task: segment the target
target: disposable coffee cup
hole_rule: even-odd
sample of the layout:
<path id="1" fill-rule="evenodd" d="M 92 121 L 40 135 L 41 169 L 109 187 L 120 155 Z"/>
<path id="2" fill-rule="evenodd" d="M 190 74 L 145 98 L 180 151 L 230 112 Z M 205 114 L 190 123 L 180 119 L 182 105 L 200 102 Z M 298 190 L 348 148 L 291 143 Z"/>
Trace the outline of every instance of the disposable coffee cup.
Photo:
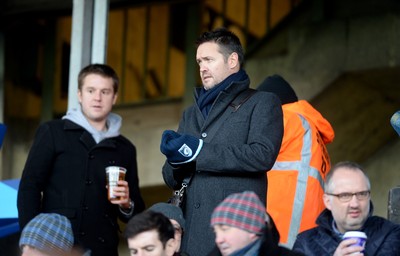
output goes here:
<path id="1" fill-rule="evenodd" d="M 120 200 L 120 197 L 115 196 L 114 193 L 113 188 L 118 186 L 117 182 L 120 180 L 125 180 L 126 169 L 122 167 L 116 166 L 110 166 L 106 168 L 106 182 L 108 186 L 108 199 L 111 200 Z"/>
<path id="2" fill-rule="evenodd" d="M 357 239 L 357 242 L 351 245 L 352 246 L 360 246 L 364 248 L 365 248 L 365 245 L 367 240 L 367 236 L 364 232 L 358 231 L 349 231 L 345 233 L 343 237 L 343 240 L 348 239 Z M 364 252 L 364 249 L 363 250 L 360 252 Z"/>

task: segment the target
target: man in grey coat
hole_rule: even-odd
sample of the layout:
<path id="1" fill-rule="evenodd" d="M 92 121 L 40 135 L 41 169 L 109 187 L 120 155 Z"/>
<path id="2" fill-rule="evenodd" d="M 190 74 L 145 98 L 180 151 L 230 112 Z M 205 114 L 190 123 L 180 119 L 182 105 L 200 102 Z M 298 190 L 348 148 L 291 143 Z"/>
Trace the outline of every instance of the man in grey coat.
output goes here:
<path id="1" fill-rule="evenodd" d="M 168 130 L 163 133 L 160 147 L 161 151 L 167 158 L 162 171 L 165 183 L 172 189 L 180 189 L 183 182 L 188 183 L 182 206 L 186 223 L 186 232 L 182 244 L 183 250 L 192 256 L 203 256 L 213 249 L 215 236 L 210 228 L 209 223 L 212 211 L 224 198 L 233 193 L 248 190 L 253 190 L 264 203 L 266 196 L 266 170 L 270 169 L 274 163 L 279 152 L 283 134 L 283 120 L 281 106 L 279 100 L 275 95 L 265 92 L 259 92 L 249 89 L 250 81 L 243 68 L 244 54 L 239 38 L 228 30 L 223 28 L 203 33 L 197 40 L 197 53 L 196 60 L 199 66 L 203 87 L 195 90 L 195 103 L 184 111 L 177 132 Z"/>

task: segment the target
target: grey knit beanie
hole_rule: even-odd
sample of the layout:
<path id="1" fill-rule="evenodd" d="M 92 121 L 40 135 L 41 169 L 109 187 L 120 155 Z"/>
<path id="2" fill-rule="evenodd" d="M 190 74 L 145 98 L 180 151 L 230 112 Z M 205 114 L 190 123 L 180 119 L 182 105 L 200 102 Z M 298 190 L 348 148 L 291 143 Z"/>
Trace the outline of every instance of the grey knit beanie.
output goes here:
<path id="1" fill-rule="evenodd" d="M 168 218 L 177 221 L 183 230 L 185 229 L 185 220 L 183 216 L 183 213 L 180 207 L 167 203 L 161 202 L 153 205 L 147 210 L 150 210 L 156 212 L 162 213 L 164 215 Z"/>

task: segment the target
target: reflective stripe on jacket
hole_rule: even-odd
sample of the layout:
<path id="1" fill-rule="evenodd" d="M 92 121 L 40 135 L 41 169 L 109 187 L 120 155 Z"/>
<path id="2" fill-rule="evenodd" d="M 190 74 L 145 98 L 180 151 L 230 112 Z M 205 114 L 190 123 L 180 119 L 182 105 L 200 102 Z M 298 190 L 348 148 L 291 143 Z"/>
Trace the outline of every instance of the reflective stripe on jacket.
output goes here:
<path id="1" fill-rule="evenodd" d="M 323 192 L 323 186 L 326 174 L 330 169 L 330 159 L 325 145 L 333 141 L 334 135 L 333 129 L 328 121 L 315 109 L 305 100 L 300 101 L 288 104 L 282 106 L 284 117 L 284 134 L 281 149 L 273 168 L 268 173 L 267 212 L 271 215 L 280 233 L 280 243 L 291 249 L 298 233 L 316 226 L 315 221 L 320 213 L 325 207 L 322 200 Z"/>

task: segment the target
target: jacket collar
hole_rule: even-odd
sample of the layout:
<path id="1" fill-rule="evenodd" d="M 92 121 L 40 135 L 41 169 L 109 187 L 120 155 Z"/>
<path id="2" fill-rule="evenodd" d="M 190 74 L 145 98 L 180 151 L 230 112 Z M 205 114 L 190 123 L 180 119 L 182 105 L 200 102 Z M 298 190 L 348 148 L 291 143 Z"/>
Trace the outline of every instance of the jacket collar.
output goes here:
<path id="1" fill-rule="evenodd" d="M 82 132 L 80 136 L 80 140 L 85 147 L 89 150 L 94 148 L 97 147 L 101 147 L 116 148 L 116 142 L 114 138 L 111 138 L 100 141 L 97 145 L 92 135 L 85 129 L 81 126 L 69 120 L 64 120 L 64 130 L 69 130 L 73 131 L 74 130 L 78 131 L 81 130 Z"/>

